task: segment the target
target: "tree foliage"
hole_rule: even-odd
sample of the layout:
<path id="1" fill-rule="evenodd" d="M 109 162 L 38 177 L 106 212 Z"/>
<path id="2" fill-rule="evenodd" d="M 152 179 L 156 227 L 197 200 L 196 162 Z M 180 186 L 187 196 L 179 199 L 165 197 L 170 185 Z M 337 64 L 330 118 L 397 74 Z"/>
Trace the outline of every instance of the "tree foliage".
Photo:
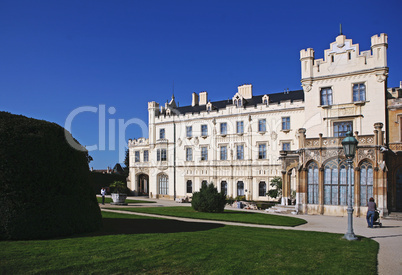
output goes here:
<path id="1" fill-rule="evenodd" d="M 0 111 L 0 239 L 34 239 L 55 237 L 94 231 L 101 227 L 102 221 L 99 207 L 89 179 L 88 155 L 86 150 L 75 150 L 66 140 L 65 129 L 56 124 L 44 121 L 11 114 Z"/>
<path id="2" fill-rule="evenodd" d="M 192 206 L 194 210 L 201 212 L 207 212 L 222 213 L 226 204 L 226 197 L 224 193 L 219 193 L 212 183 L 208 185 L 207 183 L 203 183 L 201 188 L 199 192 L 194 192 L 192 199 Z"/>
<path id="3" fill-rule="evenodd" d="M 282 178 L 280 177 L 274 177 L 271 181 L 269 185 L 275 189 L 270 189 L 268 192 L 268 196 L 272 198 L 277 198 L 282 196 Z"/>

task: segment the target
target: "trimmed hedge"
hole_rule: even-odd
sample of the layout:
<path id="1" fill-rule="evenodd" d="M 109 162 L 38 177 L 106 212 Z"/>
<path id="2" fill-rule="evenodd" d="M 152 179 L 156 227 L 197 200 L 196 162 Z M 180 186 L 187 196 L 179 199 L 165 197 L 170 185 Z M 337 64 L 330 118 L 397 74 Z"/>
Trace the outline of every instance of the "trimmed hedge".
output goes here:
<path id="1" fill-rule="evenodd" d="M 222 213 L 226 204 L 226 197 L 224 193 L 219 193 L 212 183 L 208 185 L 204 182 L 199 192 L 194 192 L 191 202 L 193 209 L 199 212 L 207 212 Z"/>
<path id="2" fill-rule="evenodd" d="M 78 233 L 97 231 L 102 225 L 101 213 L 96 198 L 89 180 L 88 157 L 88 152 L 73 149 L 67 142 L 65 136 L 65 129 L 54 123 L 25 117 L 0 111 L 0 239 L 39 239 L 70 235 Z"/>

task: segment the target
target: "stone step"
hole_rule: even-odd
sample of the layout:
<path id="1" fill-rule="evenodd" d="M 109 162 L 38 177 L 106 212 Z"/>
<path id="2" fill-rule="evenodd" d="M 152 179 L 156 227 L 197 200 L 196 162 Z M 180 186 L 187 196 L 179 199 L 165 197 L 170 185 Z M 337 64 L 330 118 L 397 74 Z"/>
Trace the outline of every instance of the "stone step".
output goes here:
<path id="1" fill-rule="evenodd" d="M 297 214 L 296 209 L 295 211 L 295 206 L 285 205 L 276 205 L 272 207 L 265 210 L 269 213 L 273 213 L 288 214 Z"/>
<path id="2" fill-rule="evenodd" d="M 402 221 L 402 212 L 392 212 L 386 217 L 384 217 L 384 219 L 395 220 L 397 220 Z"/>

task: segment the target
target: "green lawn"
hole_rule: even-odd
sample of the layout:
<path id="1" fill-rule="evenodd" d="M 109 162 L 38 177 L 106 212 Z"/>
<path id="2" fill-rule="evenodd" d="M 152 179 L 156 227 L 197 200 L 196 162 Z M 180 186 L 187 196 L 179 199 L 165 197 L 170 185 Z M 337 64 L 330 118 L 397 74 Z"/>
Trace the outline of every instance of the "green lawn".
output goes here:
<path id="1" fill-rule="evenodd" d="M 283 216 L 244 211 L 225 210 L 224 213 L 206 213 L 194 211 L 192 207 L 184 207 L 178 206 L 176 207 L 158 207 L 136 208 L 130 208 L 118 209 L 125 211 L 145 213 L 162 215 L 169 216 L 189 218 L 197 219 L 214 220 L 235 222 L 257 224 L 267 225 L 288 226 L 296 226 L 307 223 L 304 219 L 297 218 L 293 217 Z M 107 209 L 113 209 L 112 207 Z"/>
<path id="2" fill-rule="evenodd" d="M 359 241 L 350 242 L 342 239 L 342 235 L 338 234 L 228 226 L 204 223 L 189 223 L 177 221 L 103 212 L 104 222 L 104 229 L 96 234 L 76 236 L 76 237 L 51 240 L 27 241 L 0 241 L 0 274 L 57 274 L 61 273 L 74 274 L 177 274 L 296 274 L 376 274 L 378 243 L 370 239 L 363 238 Z"/>
<path id="3" fill-rule="evenodd" d="M 126 203 L 157 203 L 154 201 L 150 201 L 138 200 L 126 199 Z M 105 197 L 105 203 L 109 203 L 113 202 L 111 198 L 109 197 Z M 97 199 L 98 203 L 102 203 L 102 198 L 97 196 Z"/>

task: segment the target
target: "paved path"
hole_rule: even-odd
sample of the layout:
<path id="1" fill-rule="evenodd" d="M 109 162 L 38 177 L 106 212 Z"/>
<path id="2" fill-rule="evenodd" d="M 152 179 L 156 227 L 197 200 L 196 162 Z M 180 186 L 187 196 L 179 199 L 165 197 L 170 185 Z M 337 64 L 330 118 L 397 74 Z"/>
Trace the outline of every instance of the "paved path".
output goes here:
<path id="1" fill-rule="evenodd" d="M 382 219 L 383 228 L 367 228 L 366 218 L 353 218 L 354 234 L 374 239 L 380 246 L 378 257 L 378 273 L 381 275 L 397 275 L 402 274 L 402 221 Z M 240 223 L 217 221 L 212 221 L 208 220 L 209 223 L 215 223 L 239 226 L 244 226 L 266 228 L 271 228 L 293 230 L 314 231 L 323 232 L 338 233 L 342 234 L 346 232 L 347 228 L 347 217 L 338 217 L 315 215 L 297 215 L 295 216 L 306 220 L 307 224 L 295 227 L 285 227 L 277 226 L 257 225 Z M 135 199 L 155 201 L 158 203 L 152 204 L 129 204 L 129 207 L 152 207 L 175 206 L 189 206 L 192 204 L 184 203 L 182 204 L 171 201 L 166 201 L 162 200 L 133 197 L 129 199 Z M 198 220 L 185 218 L 171 217 L 149 214 L 131 212 L 131 214 L 165 218 L 183 221 L 198 222 L 205 222 L 205 220 Z M 117 210 L 112 210 L 102 209 L 102 211 L 107 211 L 120 212 Z M 101 208 L 106 207 L 110 207 L 110 205 L 101 206 Z M 255 210 L 242 210 L 245 211 L 251 211 L 256 212 Z M 265 211 L 257 211 L 263 213 Z M 229 208 L 235 210 L 234 208 Z"/>

